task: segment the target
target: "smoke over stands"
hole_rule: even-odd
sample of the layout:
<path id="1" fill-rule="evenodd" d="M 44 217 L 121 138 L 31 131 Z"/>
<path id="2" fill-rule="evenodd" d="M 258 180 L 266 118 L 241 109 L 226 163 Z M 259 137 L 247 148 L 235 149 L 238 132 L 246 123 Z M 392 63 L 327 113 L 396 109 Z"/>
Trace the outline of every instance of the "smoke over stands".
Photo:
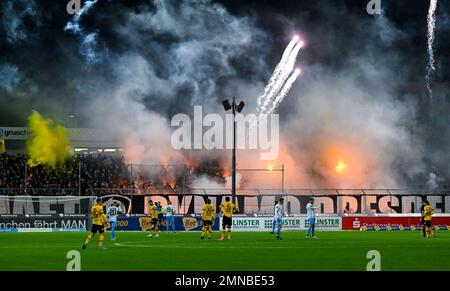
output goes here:
<path id="1" fill-rule="evenodd" d="M 297 34 L 305 41 L 296 61 L 302 72 L 275 111 L 280 114 L 280 156 L 275 161 L 261 161 L 259 151 L 238 151 L 238 168 L 267 168 L 286 164 L 286 188 L 322 187 L 400 187 L 415 184 L 444 186 L 449 178 L 450 162 L 446 152 L 450 143 L 450 131 L 448 125 L 448 54 L 448 3 L 439 3 L 436 11 L 435 52 L 436 68 L 433 84 L 434 109 L 432 116 L 425 80 L 427 61 L 427 27 L 428 1 L 419 1 L 412 6 L 404 1 L 383 2 L 383 14 L 369 16 L 360 1 L 265 1 L 254 6 L 255 1 L 145 1 L 84 1 L 91 6 L 76 17 L 66 14 L 66 1 L 4 0 L 0 3 L 1 15 L 0 46 L 0 125 L 23 126 L 32 108 L 63 125 L 81 127 L 95 127 L 120 140 L 126 163 L 143 164 L 184 165 L 192 175 L 191 185 L 203 188 L 225 188 L 230 174 L 230 152 L 223 150 L 178 151 L 172 148 L 170 138 L 174 129 L 170 125 L 171 117 L 178 113 L 193 114 L 193 105 L 203 105 L 203 114 L 214 113 L 225 114 L 220 102 L 235 95 L 246 102 L 244 113 L 257 113 L 257 98 L 262 95 L 270 77 L 292 37 Z M 280 188 L 280 176 L 270 172 L 264 173 L 241 173 L 238 181 L 241 188 Z M 181 177 L 174 171 L 163 178 L 171 185 Z M 74 124 L 69 124 L 69 114 L 75 114 Z"/>

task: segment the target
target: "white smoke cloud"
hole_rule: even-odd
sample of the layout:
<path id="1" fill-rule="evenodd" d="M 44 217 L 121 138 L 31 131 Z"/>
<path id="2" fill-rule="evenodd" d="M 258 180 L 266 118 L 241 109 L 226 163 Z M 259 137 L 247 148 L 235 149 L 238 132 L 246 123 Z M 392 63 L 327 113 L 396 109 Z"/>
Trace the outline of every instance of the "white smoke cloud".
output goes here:
<path id="1" fill-rule="evenodd" d="M 232 16 L 221 6 L 205 1 L 168 1 L 154 0 L 155 10 L 129 11 L 123 22 L 116 23 L 113 28 L 119 37 L 127 46 L 127 51 L 120 54 L 111 55 L 111 60 L 113 75 L 112 86 L 102 83 L 95 85 L 91 93 L 94 101 L 89 104 L 88 114 L 95 125 L 116 136 L 120 140 L 127 161 L 140 164 L 163 163 L 183 163 L 186 153 L 172 149 L 170 138 L 174 128 L 170 128 L 170 116 L 167 112 L 192 114 L 193 105 L 202 105 L 204 113 L 222 111 L 220 100 L 231 97 L 236 92 L 246 99 L 255 99 L 264 86 L 257 75 L 238 76 L 235 65 L 246 68 L 251 72 L 258 72 L 262 75 L 266 68 L 263 59 L 266 48 L 262 45 L 267 37 L 251 23 L 250 19 Z M 194 180 L 194 185 L 212 185 L 226 187 L 230 186 L 211 179 L 205 183 L 206 175 Z M 204 151 L 201 155 L 219 157 L 226 152 L 215 153 Z M 251 111 L 253 106 L 250 101 L 247 108 Z M 219 91 L 230 95 L 218 96 Z"/>
<path id="2" fill-rule="evenodd" d="M 124 25 L 116 25 L 116 32 L 130 44 L 131 48 L 141 50 L 145 49 L 156 71 L 172 84 L 172 96 L 164 96 L 165 101 L 172 99 L 178 94 L 177 89 L 183 88 L 188 91 L 185 97 L 190 99 L 192 104 L 202 104 L 207 107 L 217 107 L 217 98 L 225 98 L 230 96 L 215 96 L 218 90 L 218 85 L 221 79 L 225 82 L 230 82 L 235 78 L 240 81 L 233 64 L 238 58 L 243 58 L 242 67 L 248 66 L 252 72 L 260 72 L 266 69 L 263 59 L 265 48 L 261 45 L 267 37 L 263 33 L 254 27 L 249 19 L 232 16 L 222 6 L 205 1 L 182 1 L 176 2 L 170 1 L 154 0 L 155 11 L 130 12 Z M 251 83 L 253 76 L 245 76 Z"/>
<path id="3" fill-rule="evenodd" d="M 431 172 L 430 174 L 429 172 L 429 178 L 426 184 L 428 189 L 433 190 L 439 187 L 439 184 L 444 180 L 443 178 L 439 178 L 436 174 Z"/>
<path id="4" fill-rule="evenodd" d="M 430 99 L 433 100 L 432 84 L 433 78 L 434 73 L 436 69 L 435 64 L 436 63 L 435 56 L 435 52 L 434 43 L 435 39 L 436 17 L 436 12 L 438 0 L 430 0 L 430 4 L 427 19 L 427 45 L 428 61 L 427 72 L 425 77 Z"/>
<path id="5" fill-rule="evenodd" d="M 21 41 L 25 41 L 29 34 L 25 26 L 24 21 L 28 19 L 37 26 L 41 25 L 40 24 L 40 14 L 37 7 L 35 0 L 3 0 L 3 7 L 1 13 L 1 19 L 2 27 L 5 33 L 7 42 L 11 43 L 15 43 Z"/>
<path id="6" fill-rule="evenodd" d="M 308 79 L 304 82 L 296 103 L 296 112 L 290 116 L 288 123 L 283 132 L 283 139 L 287 144 L 289 153 L 295 161 L 297 179 L 307 187 L 337 187 L 341 188 L 378 187 L 403 187 L 407 182 L 398 174 L 401 169 L 410 179 L 423 172 L 423 147 L 409 132 L 409 121 L 414 119 L 413 103 L 395 101 L 388 85 L 374 90 L 367 91 L 368 86 L 359 80 L 361 74 L 378 75 L 378 80 L 372 79 L 375 84 L 381 82 L 382 74 L 389 74 L 389 68 L 367 66 L 363 60 L 359 60 L 360 66 L 368 71 L 346 70 L 338 74 L 313 67 L 304 68 L 308 73 Z M 341 159 L 347 164 L 348 172 L 341 174 L 337 173 L 335 167 Z M 401 161 L 401 165 L 394 165 L 395 161 Z"/>
<path id="7" fill-rule="evenodd" d="M 238 93 L 253 101 L 245 110 L 253 111 L 256 105 L 256 98 L 265 86 L 258 77 L 269 71 L 262 60 L 266 54 L 264 47 L 264 34 L 254 26 L 249 19 L 234 17 L 219 5 L 205 5 L 209 1 L 177 2 L 155 0 L 155 10 L 128 11 L 124 21 L 115 24 L 114 29 L 127 46 L 127 52 L 111 55 L 114 78 L 111 82 L 114 86 L 99 85 L 98 90 L 93 90 L 96 100 L 89 105 L 95 124 L 112 134 L 118 134 L 128 161 L 139 163 L 180 162 L 185 158 L 185 153 L 173 150 L 170 144 L 171 129 L 167 112 L 191 113 L 193 105 L 203 105 L 204 111 L 222 112 L 219 101 L 231 96 L 216 96 L 221 92 L 225 94 Z M 367 48 L 364 54 L 359 52 L 351 59 L 346 67 L 332 70 L 315 65 L 305 65 L 305 80 L 300 81 L 288 103 L 292 113 L 282 119 L 283 152 L 279 162 L 287 164 L 287 184 L 294 187 L 390 187 L 403 186 L 406 180 L 397 172 L 402 172 L 409 178 L 423 173 L 422 146 L 408 131 L 409 123 L 414 120 L 413 102 L 398 102 L 394 92 L 395 69 L 399 63 L 395 56 L 379 54 Z M 389 43 L 402 36 L 384 18 L 381 23 L 374 23 L 374 32 L 369 39 L 384 38 Z M 266 167 L 246 153 L 238 156 L 241 167 Z M 250 67 L 255 76 L 237 76 L 234 63 L 240 59 L 245 60 L 244 66 Z M 338 175 L 334 170 L 335 164 L 339 159 L 344 159 L 353 175 Z M 220 188 L 217 181 L 200 176 L 193 183 L 194 187 L 205 188 L 214 185 Z M 252 182 L 250 175 L 243 175 L 242 180 L 248 187 L 259 187 L 258 183 Z M 204 156 L 226 155 L 203 151 Z M 272 175 L 276 185 L 280 184 L 278 175 Z M 379 35 L 380 24 L 383 28 L 383 35 Z"/>
<path id="8" fill-rule="evenodd" d="M 22 75 L 21 75 L 17 66 L 7 63 L 0 63 L 0 88 L 11 94 L 22 80 Z"/>
<path id="9" fill-rule="evenodd" d="M 99 0 L 89 0 L 84 2 L 84 3 L 80 10 L 76 13 L 74 15 L 71 21 L 68 22 L 64 28 L 64 31 L 69 32 L 80 37 L 81 38 L 80 51 L 84 57 L 87 64 L 91 65 L 100 62 L 100 54 L 97 50 L 97 44 L 98 32 L 89 32 L 84 29 L 80 24 L 81 19 L 91 10 L 98 1 Z"/>

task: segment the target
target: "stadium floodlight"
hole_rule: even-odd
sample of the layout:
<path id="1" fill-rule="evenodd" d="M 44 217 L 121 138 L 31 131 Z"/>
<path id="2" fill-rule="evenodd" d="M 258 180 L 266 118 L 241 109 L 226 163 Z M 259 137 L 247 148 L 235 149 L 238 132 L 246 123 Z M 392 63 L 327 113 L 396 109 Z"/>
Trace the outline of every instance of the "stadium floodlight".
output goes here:
<path id="1" fill-rule="evenodd" d="M 222 103 L 225 110 L 225 111 L 229 111 L 232 107 L 228 99 L 226 101 L 225 99 Z"/>
<path id="2" fill-rule="evenodd" d="M 245 105 L 246 104 L 242 101 L 237 105 L 236 110 L 239 114 L 243 109 Z"/>
<path id="3" fill-rule="evenodd" d="M 244 101 L 240 101 L 238 105 L 236 102 L 236 98 L 234 96 L 231 103 L 228 99 L 222 102 L 225 111 L 230 111 L 228 110 L 232 109 L 233 119 L 233 139 L 232 160 L 232 202 L 235 203 L 236 199 L 236 119 L 235 121 L 236 112 L 241 113 L 245 105 Z"/>

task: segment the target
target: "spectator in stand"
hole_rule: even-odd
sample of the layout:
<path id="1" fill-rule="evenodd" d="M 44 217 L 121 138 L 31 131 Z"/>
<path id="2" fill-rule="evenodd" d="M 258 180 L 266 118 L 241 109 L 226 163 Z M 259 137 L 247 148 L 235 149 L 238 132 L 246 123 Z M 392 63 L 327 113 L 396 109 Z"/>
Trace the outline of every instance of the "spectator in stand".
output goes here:
<path id="1" fill-rule="evenodd" d="M 0 156 L 0 188 L 7 188 L 26 189 L 56 189 L 61 188 L 70 189 L 77 189 L 81 187 L 81 192 L 85 194 L 87 189 L 101 188 L 130 189 L 135 189 L 136 193 L 148 193 L 160 189 L 173 190 L 166 181 L 164 186 L 159 174 L 148 177 L 147 171 L 144 175 L 139 174 L 139 179 L 131 179 L 127 164 L 124 162 L 123 157 L 105 154 L 79 155 L 75 156 L 64 164 L 58 166 L 54 169 L 39 165 L 31 168 L 27 164 L 27 155 L 11 155 L 3 152 Z"/>

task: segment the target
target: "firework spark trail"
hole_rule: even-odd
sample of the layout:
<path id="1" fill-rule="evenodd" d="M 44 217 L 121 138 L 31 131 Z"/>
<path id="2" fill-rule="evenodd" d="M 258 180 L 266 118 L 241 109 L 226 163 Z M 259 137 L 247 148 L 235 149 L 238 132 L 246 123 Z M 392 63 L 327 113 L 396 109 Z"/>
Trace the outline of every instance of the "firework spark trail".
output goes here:
<path id="1" fill-rule="evenodd" d="M 271 102 L 272 104 L 271 108 L 277 98 L 278 94 L 289 77 L 294 69 L 294 68 L 299 50 L 302 48 L 303 44 L 302 42 L 299 42 L 294 48 L 289 56 L 289 58 L 280 75 L 272 89 L 268 94 L 266 98 L 264 103 L 261 108 L 261 112 L 266 112 L 268 107 Z"/>
<path id="2" fill-rule="evenodd" d="M 73 16 L 72 20 L 69 21 L 64 28 L 64 31 L 71 33 L 80 37 L 81 41 L 80 46 L 80 52 L 85 58 L 86 63 L 90 65 L 95 63 L 99 61 L 99 56 L 95 49 L 97 44 L 98 32 L 88 32 L 80 25 L 80 21 L 82 17 L 88 13 L 94 6 L 99 0 L 87 0 L 84 4 L 80 10 Z"/>
<path id="3" fill-rule="evenodd" d="M 432 92 L 431 81 L 432 83 L 433 74 L 435 70 L 434 43 L 435 36 L 436 18 L 436 11 L 438 0 L 431 0 L 427 18 L 428 26 L 428 31 L 427 35 L 428 39 L 427 49 L 428 53 L 428 62 L 426 78 L 426 83 L 430 98 L 433 99 Z"/>
<path id="4" fill-rule="evenodd" d="M 296 69 L 286 82 L 280 92 L 277 96 L 271 107 L 267 112 L 267 114 L 271 114 L 279 105 L 283 100 L 285 97 L 289 92 L 294 83 L 297 79 L 300 74 L 301 74 L 301 70 L 300 69 Z"/>
<path id="5" fill-rule="evenodd" d="M 74 15 L 72 20 L 67 23 L 64 29 L 66 31 L 70 31 L 74 33 L 80 33 L 82 29 L 81 28 L 79 24 L 79 22 L 82 16 L 86 13 L 96 4 L 98 0 L 89 0 L 91 1 L 86 1 L 81 9 Z"/>
<path id="6" fill-rule="evenodd" d="M 258 97 L 257 102 L 258 108 L 258 112 L 261 108 L 260 107 L 265 99 L 268 93 L 271 91 L 277 80 L 277 79 L 282 71 L 284 66 L 288 60 L 289 57 L 294 47 L 299 39 L 299 37 L 295 36 L 288 45 L 285 50 L 280 61 L 277 65 L 269 81 L 267 86 L 265 88 L 263 94 Z"/>

